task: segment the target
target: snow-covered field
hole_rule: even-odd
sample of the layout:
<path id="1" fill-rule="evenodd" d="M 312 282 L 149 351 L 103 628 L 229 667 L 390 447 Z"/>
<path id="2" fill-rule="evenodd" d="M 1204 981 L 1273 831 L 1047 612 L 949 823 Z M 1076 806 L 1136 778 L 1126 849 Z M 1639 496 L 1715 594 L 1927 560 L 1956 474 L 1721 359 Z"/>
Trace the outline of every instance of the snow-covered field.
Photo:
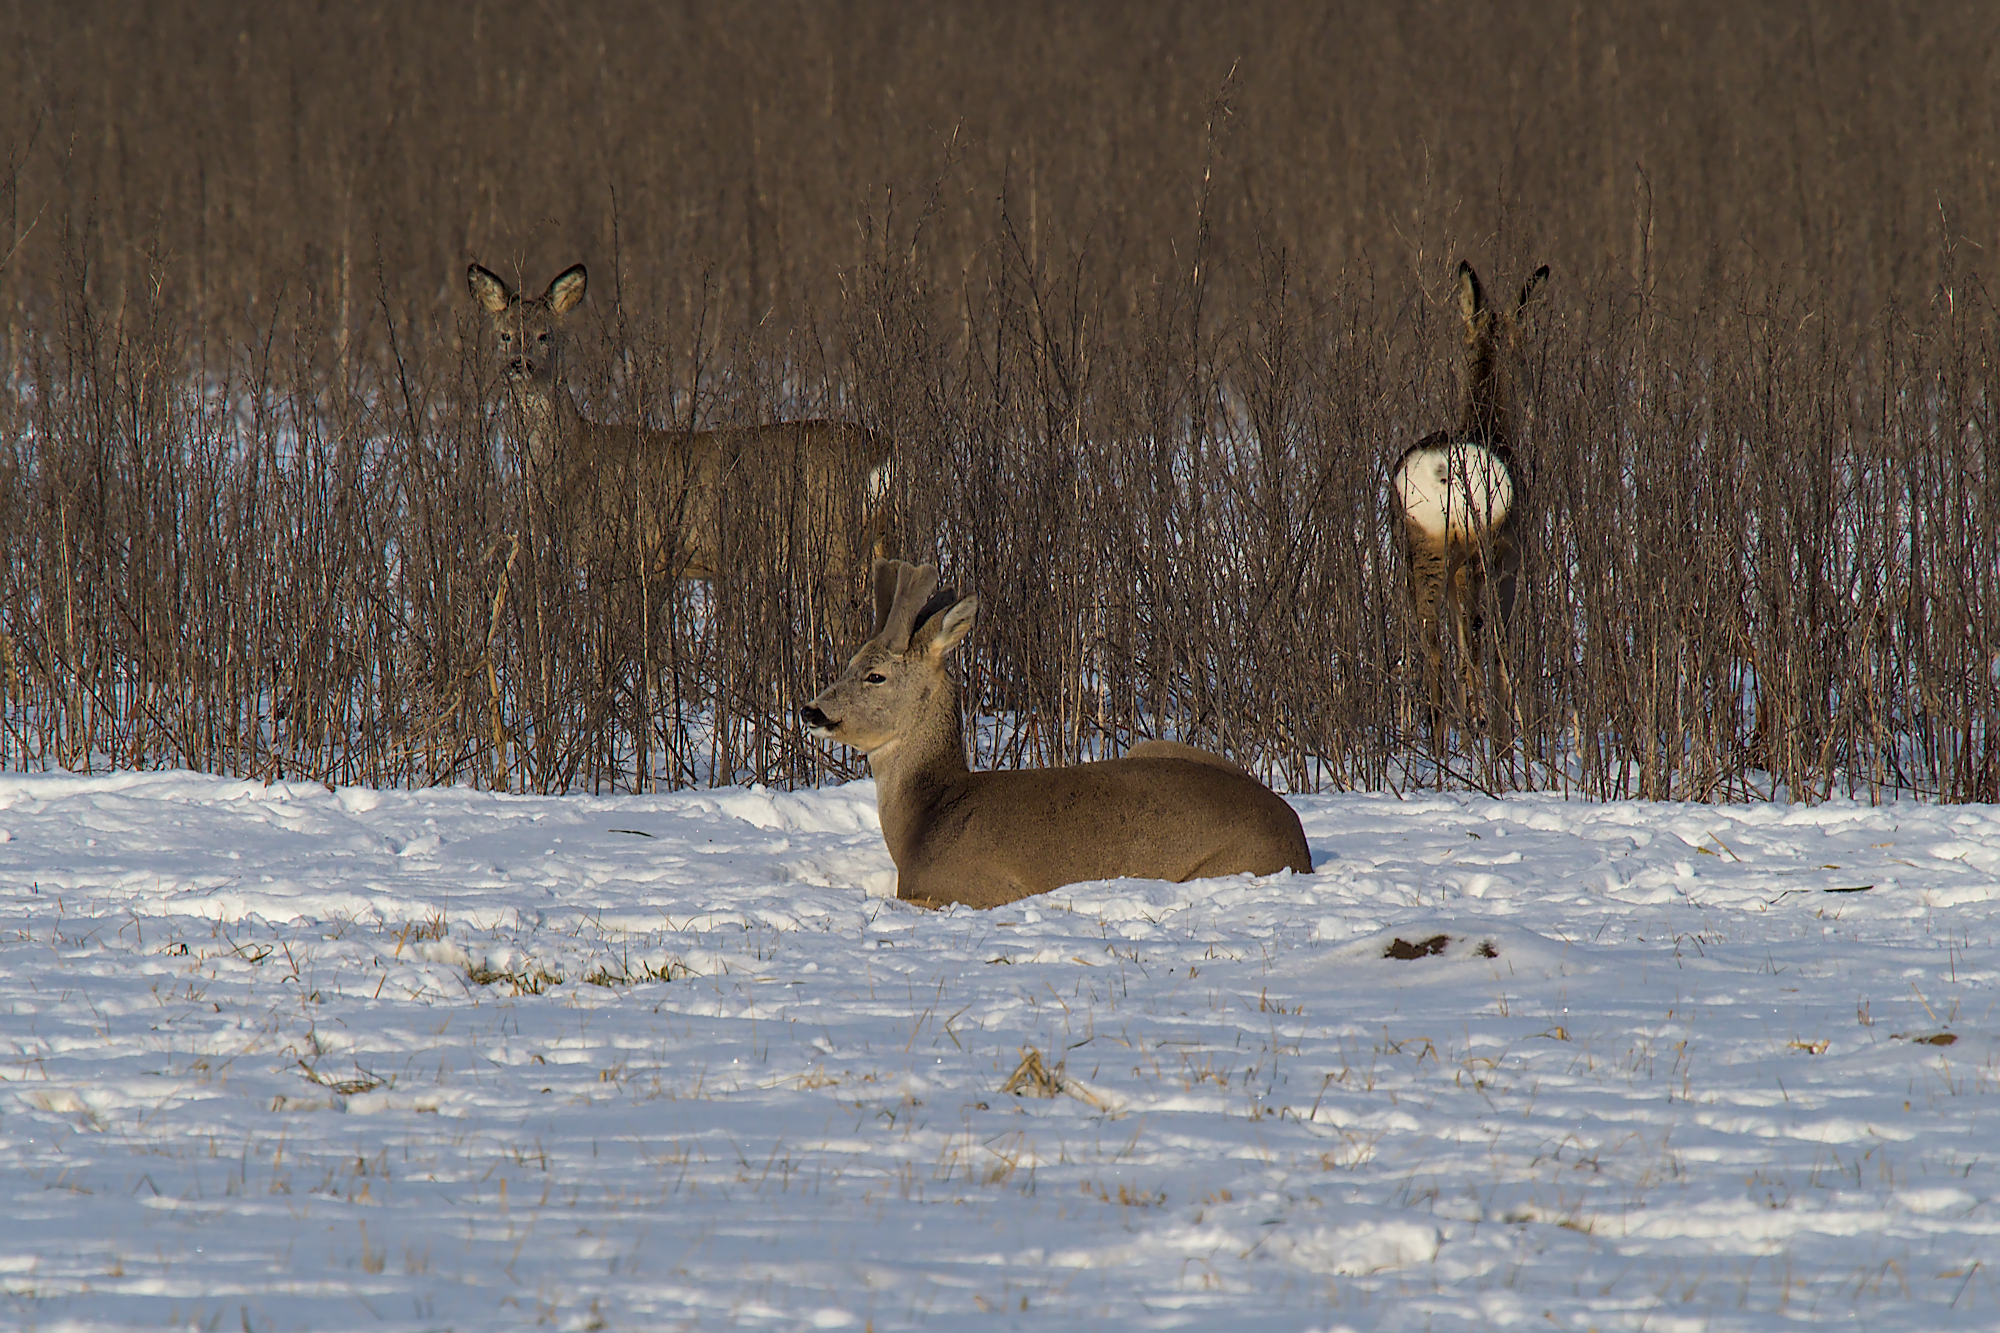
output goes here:
<path id="1" fill-rule="evenodd" d="M 994 912 L 930 913 L 895 904 L 868 783 L 796 795 L 747 790 L 607 799 L 343 790 L 153 775 L 0 778 L 0 1080 L 0 1322 L 28 1328 L 376 1329 L 687 1328 L 1768 1329 L 1824 1325 L 1920 1330 L 2000 1327 L 2000 1049 L 1992 904 L 2000 893 L 2000 811 L 1984 807 L 1595 805 L 1546 797 L 1296 797 L 1319 867 L 1309 878 L 1086 885 Z M 1064 1090 L 1052 1099 L 1003 1091 L 1030 1047 Z"/>

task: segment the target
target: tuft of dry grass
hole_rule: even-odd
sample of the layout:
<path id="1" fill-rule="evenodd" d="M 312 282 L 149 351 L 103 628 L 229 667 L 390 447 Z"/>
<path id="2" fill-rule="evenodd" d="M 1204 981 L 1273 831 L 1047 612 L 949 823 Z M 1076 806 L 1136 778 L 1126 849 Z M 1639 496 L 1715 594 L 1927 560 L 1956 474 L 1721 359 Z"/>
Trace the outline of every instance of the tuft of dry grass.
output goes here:
<path id="1" fill-rule="evenodd" d="M 1064 1089 L 1059 1070 L 1053 1072 L 1047 1068 L 1039 1051 L 1033 1047 L 1022 1047 L 1022 1060 L 999 1090 L 1003 1093 L 1048 1099 L 1058 1097 Z"/>

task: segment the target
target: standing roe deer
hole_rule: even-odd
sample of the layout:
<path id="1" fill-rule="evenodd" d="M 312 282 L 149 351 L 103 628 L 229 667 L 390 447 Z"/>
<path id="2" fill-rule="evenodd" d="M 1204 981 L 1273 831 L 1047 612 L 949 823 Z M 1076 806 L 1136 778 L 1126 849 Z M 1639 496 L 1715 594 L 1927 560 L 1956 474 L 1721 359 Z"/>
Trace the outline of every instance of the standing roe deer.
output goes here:
<path id="1" fill-rule="evenodd" d="M 876 628 L 834 683 L 800 712 L 811 734 L 865 751 L 876 780 L 881 829 L 898 873 L 897 897 L 931 906 L 954 902 L 989 908 L 1080 881 L 1129 876 L 1177 881 L 1241 873 L 1310 872 L 1312 860 L 1298 817 L 1285 800 L 1223 757 L 1173 742 L 1145 741 L 1120 759 L 1052 769 L 972 772 L 967 765 L 956 690 L 944 662 L 972 628 L 978 598 L 938 590 L 936 567 L 879 559 L 874 564 Z"/>
<path id="2" fill-rule="evenodd" d="M 1525 494 L 1512 452 L 1520 317 L 1550 272 L 1544 265 L 1529 276 L 1511 310 L 1489 308 L 1474 269 L 1462 260 L 1458 269 L 1459 303 L 1465 329 L 1465 376 L 1460 423 L 1457 430 L 1434 432 L 1407 448 L 1390 471 L 1390 493 L 1403 548 L 1424 656 L 1423 678 L 1433 749 L 1441 748 L 1444 723 L 1441 604 L 1451 620 L 1464 673 L 1465 703 L 1473 725 L 1483 727 L 1486 720 L 1482 634 L 1489 582 L 1498 614 L 1495 654 L 1499 691 L 1495 732 L 1504 746 L 1511 733 L 1511 684 L 1502 646 L 1514 603 L 1521 556 L 1518 528 Z"/>
<path id="3" fill-rule="evenodd" d="M 467 269 L 468 290 L 485 315 L 490 351 L 505 381 L 526 449 L 529 476 L 572 549 L 601 553 L 621 531 L 633 531 L 649 570 L 694 579 L 712 579 L 724 562 L 722 494 L 733 475 L 781 478 L 786 505 L 803 505 L 811 549 L 826 552 L 829 578 L 850 579 L 885 546 L 890 443 L 874 432 L 850 423 L 814 420 L 710 431 L 666 430 L 591 421 L 577 408 L 561 366 L 563 319 L 586 295 L 587 269 L 578 263 L 557 276 L 540 298 L 523 296 L 476 262 Z"/>

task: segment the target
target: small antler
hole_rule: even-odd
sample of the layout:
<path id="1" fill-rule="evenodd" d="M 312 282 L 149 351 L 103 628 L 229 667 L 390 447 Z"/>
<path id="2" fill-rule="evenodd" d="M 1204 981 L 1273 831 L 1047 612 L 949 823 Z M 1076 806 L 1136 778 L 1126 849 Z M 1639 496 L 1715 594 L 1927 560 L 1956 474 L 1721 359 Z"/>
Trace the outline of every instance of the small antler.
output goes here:
<path id="1" fill-rule="evenodd" d="M 894 603 L 898 579 L 898 566 L 904 562 L 878 556 L 873 562 L 871 579 L 874 590 L 875 616 L 871 638 L 879 637 L 886 626 Z"/>
<path id="2" fill-rule="evenodd" d="M 894 653 L 907 651 L 913 630 L 937 587 L 939 579 L 937 567 L 931 564 L 914 565 L 898 560 L 883 560 L 875 564 L 878 628 L 874 639 Z"/>

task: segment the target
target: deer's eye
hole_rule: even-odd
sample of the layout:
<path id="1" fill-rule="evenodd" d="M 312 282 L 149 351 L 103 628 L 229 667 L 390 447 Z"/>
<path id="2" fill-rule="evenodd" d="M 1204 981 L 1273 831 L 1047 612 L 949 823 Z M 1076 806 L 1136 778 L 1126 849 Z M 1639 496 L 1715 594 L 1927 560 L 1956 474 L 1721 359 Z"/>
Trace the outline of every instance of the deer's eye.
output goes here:
<path id="1" fill-rule="evenodd" d="M 546 343 L 550 337 L 546 330 L 537 334 L 537 343 Z"/>
<path id="2" fill-rule="evenodd" d="M 870 673 L 864 678 L 866 683 L 873 684 L 886 683 L 886 676 L 878 672 L 874 673 Z"/>

